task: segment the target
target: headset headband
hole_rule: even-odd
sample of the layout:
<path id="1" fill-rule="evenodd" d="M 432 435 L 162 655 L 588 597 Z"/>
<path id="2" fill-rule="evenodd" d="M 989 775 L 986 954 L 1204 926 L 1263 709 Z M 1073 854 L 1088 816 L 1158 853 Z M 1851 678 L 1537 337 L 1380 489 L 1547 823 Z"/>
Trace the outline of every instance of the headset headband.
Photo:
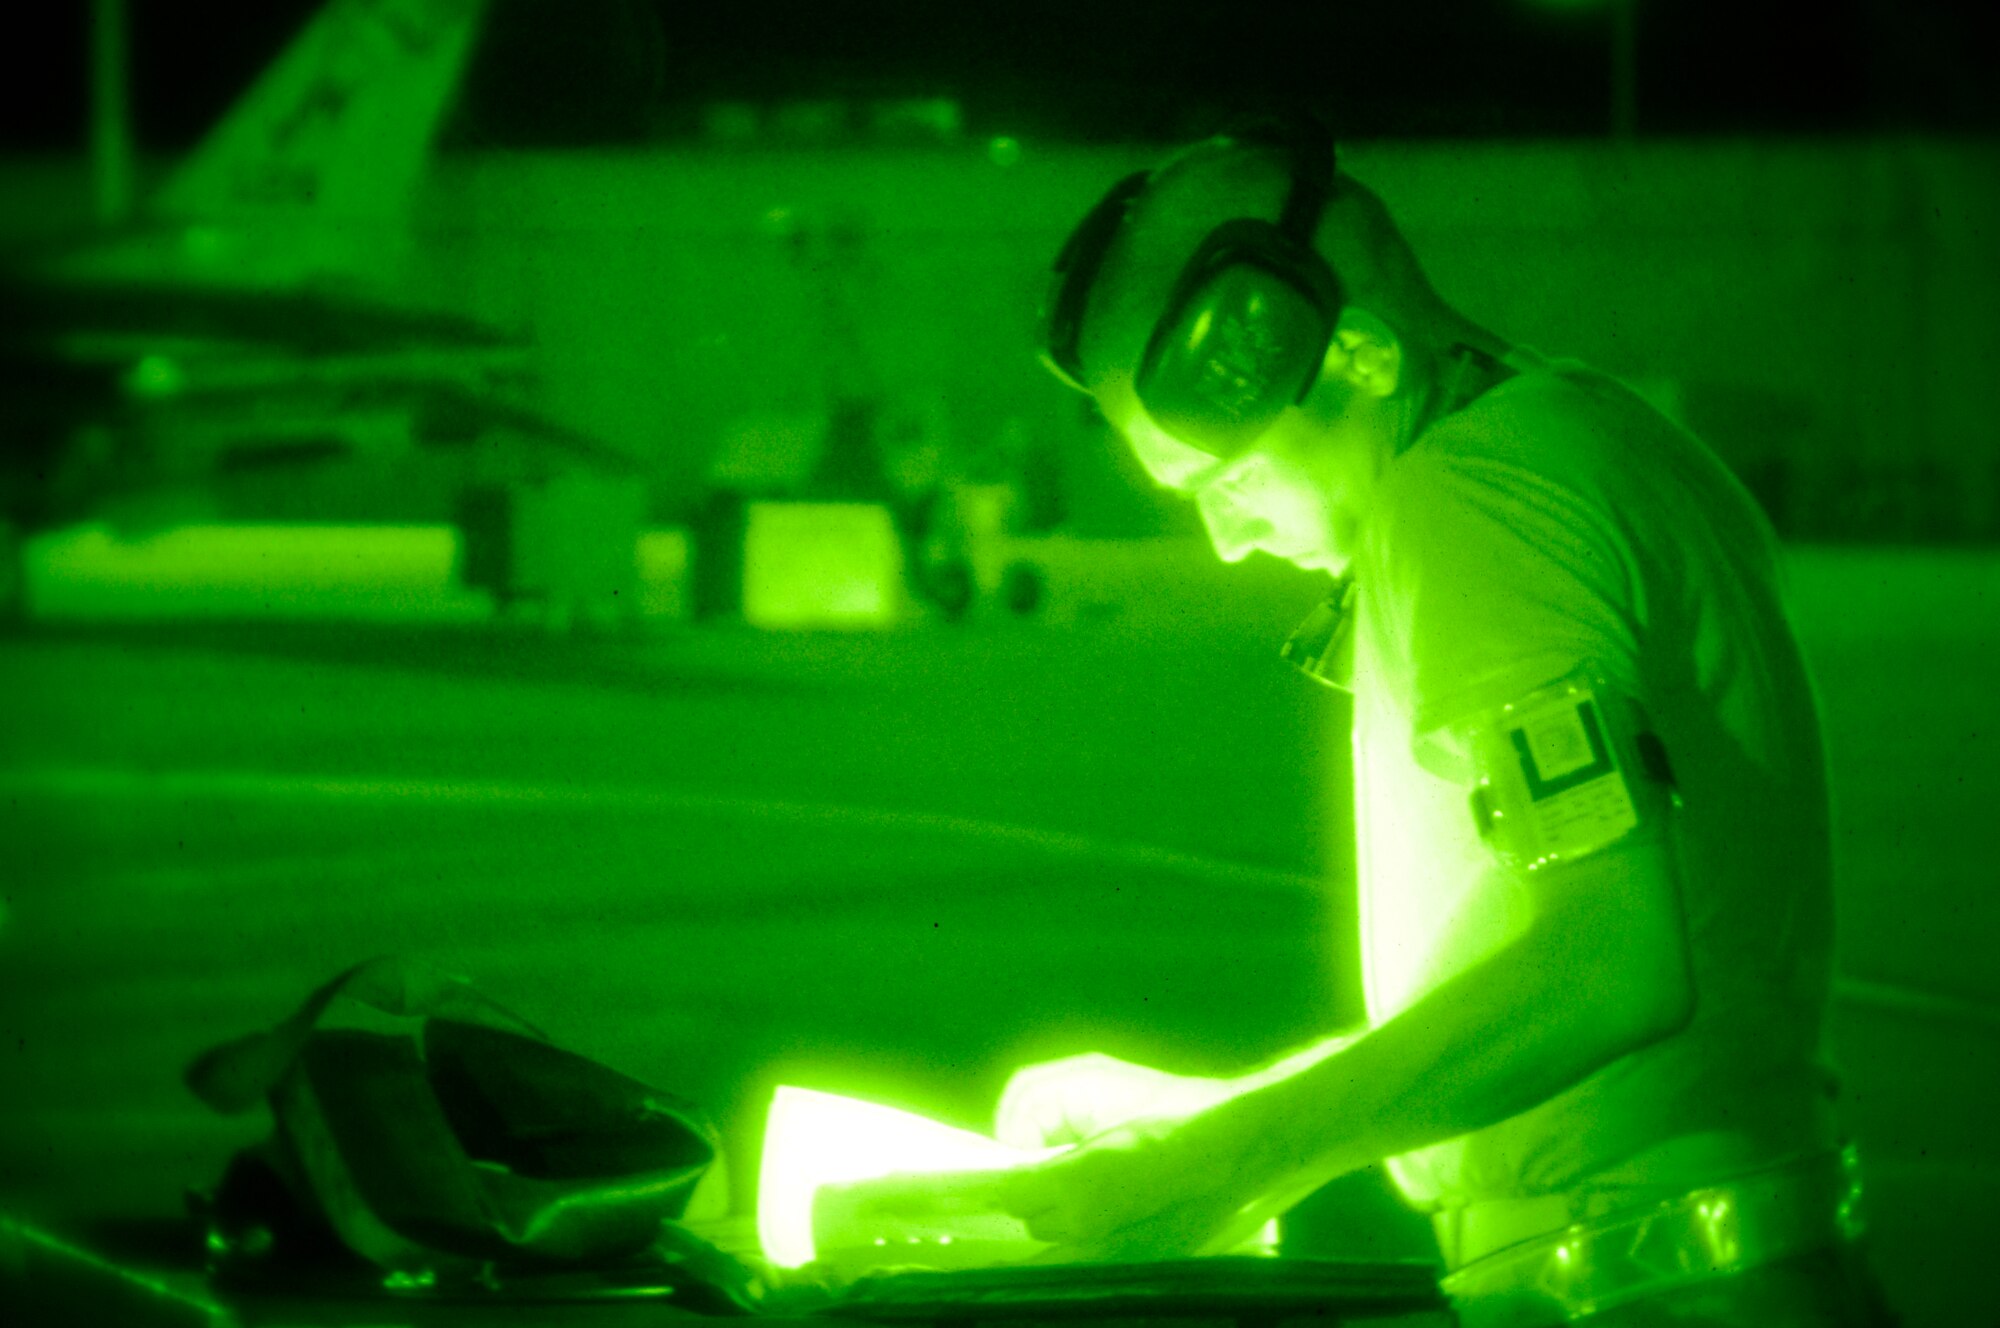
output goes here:
<path id="1" fill-rule="evenodd" d="M 1293 110 L 1243 118 L 1217 136 L 1239 145 L 1260 144 L 1285 148 L 1290 159 L 1290 187 L 1276 226 L 1301 245 L 1311 245 L 1322 213 L 1332 192 L 1336 169 L 1336 149 L 1328 129 L 1315 116 Z"/>
<path id="2" fill-rule="evenodd" d="M 1120 179 L 1084 217 L 1061 248 L 1052 269 L 1051 287 L 1042 312 L 1041 360 L 1058 378 L 1077 390 L 1087 392 L 1080 352 L 1082 325 L 1090 294 L 1108 252 L 1131 209 L 1151 181 L 1152 173 L 1141 171 Z M 1302 249 L 1309 250 L 1336 176 L 1335 148 L 1330 133 L 1317 118 L 1299 109 L 1239 117 L 1213 138 L 1240 145 L 1269 145 L 1285 149 L 1289 159 L 1289 188 L 1275 227 Z"/>

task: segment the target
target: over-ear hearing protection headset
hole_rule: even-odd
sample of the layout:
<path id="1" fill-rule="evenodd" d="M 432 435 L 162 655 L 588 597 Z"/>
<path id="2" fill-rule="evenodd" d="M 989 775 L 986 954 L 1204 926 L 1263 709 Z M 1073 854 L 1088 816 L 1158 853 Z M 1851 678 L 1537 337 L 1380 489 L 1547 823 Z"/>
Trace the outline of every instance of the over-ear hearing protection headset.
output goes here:
<path id="1" fill-rule="evenodd" d="M 1312 242 L 1335 178 L 1335 150 L 1324 125 L 1302 113 L 1241 123 L 1219 137 L 1232 143 L 1283 146 L 1290 157 L 1290 184 L 1279 219 L 1236 218 L 1210 230 L 1184 266 L 1146 345 L 1135 381 L 1138 398 L 1155 424 L 1177 439 L 1225 460 L 1239 455 L 1270 427 L 1286 407 L 1304 399 L 1318 379 L 1343 302 L 1340 282 Z M 1060 378 L 1083 391 L 1080 340 L 1089 293 L 1111 244 L 1151 177 L 1143 171 L 1119 181 L 1083 220 L 1059 253 L 1044 318 L 1043 359 Z"/>

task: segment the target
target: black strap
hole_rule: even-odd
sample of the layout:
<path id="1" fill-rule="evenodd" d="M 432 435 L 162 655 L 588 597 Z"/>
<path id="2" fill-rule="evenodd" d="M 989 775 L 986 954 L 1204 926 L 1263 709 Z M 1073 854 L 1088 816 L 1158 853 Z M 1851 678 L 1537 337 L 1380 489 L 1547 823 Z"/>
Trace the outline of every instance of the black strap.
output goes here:
<path id="1" fill-rule="evenodd" d="M 1276 226 L 1301 246 L 1311 244 L 1327 201 L 1333 193 L 1336 175 L 1336 148 L 1330 132 L 1320 120 L 1302 109 L 1290 107 L 1238 119 L 1219 136 L 1240 144 L 1267 144 L 1285 149 L 1290 157 L 1290 187 Z"/>

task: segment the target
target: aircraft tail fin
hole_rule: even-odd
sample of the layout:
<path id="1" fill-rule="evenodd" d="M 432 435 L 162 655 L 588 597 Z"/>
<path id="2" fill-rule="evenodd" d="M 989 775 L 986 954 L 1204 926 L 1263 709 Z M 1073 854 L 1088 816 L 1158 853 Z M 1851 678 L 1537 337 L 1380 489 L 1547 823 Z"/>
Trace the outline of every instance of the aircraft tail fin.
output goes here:
<path id="1" fill-rule="evenodd" d="M 474 43 L 488 0 L 329 0 L 148 203 L 162 219 L 222 221 L 279 220 L 289 214 L 344 223 L 393 220 L 404 211 Z"/>

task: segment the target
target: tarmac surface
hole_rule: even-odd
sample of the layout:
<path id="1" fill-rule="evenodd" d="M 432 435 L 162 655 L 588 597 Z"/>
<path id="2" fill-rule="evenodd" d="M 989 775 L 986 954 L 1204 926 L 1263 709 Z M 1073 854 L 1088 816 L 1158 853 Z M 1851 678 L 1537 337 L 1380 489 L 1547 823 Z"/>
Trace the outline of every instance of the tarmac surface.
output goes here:
<path id="1" fill-rule="evenodd" d="M 1271 658 L 1297 601 L 1251 601 L 1234 624 L 1173 632 L 1158 620 L 785 636 L 686 628 L 639 640 L 559 640 L 497 627 L 42 623 L 0 640 L 0 1035 L 0 1208 L 65 1230 L 170 1217 L 264 1122 L 211 1115 L 180 1086 L 182 1067 L 206 1046 L 282 1018 L 316 982 L 371 954 L 413 954 L 465 975 L 572 1047 L 704 1104 L 721 1123 L 743 1203 L 764 1102 L 781 1081 L 852 1092 L 978 1127 L 1012 1066 L 1090 1048 L 1204 1073 L 1244 1066 L 1357 1017 L 1346 851 L 1343 702 Z M 1802 561 L 1800 616 L 1821 684 L 1840 800 L 1844 984 L 1834 1023 L 1852 1122 L 1875 1180 L 1878 1263 L 1913 1325 L 2000 1321 L 2000 1298 L 1972 1285 L 2000 1181 L 1992 1124 L 2000 1093 L 2000 910 L 1987 826 L 1999 801 L 2000 610 L 1992 561 L 1841 553 Z M 1418 1227 L 1358 1187 L 1326 1226 L 1359 1249 L 1400 1252 Z"/>

